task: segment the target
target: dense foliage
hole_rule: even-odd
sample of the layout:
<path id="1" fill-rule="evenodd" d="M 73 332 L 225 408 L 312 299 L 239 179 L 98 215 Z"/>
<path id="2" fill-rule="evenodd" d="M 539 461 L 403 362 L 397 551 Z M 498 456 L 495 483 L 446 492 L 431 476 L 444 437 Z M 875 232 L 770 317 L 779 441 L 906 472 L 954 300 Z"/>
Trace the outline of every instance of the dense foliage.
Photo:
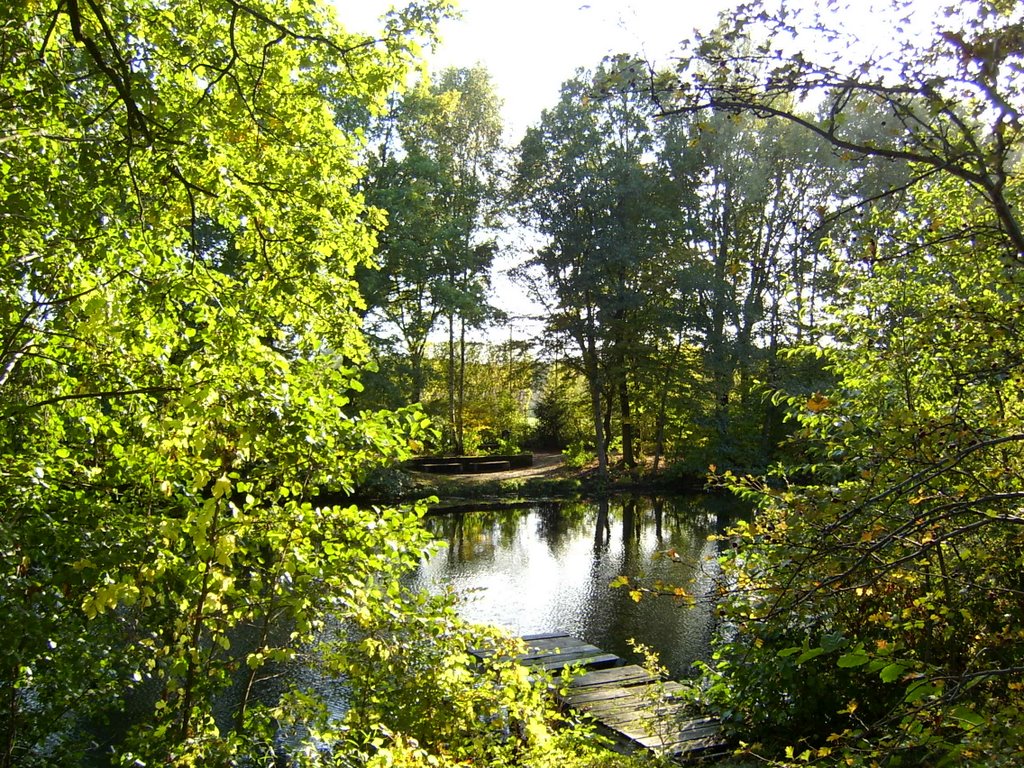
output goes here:
<path id="1" fill-rule="evenodd" d="M 921 46 L 901 42 L 895 58 L 849 63 L 845 47 L 827 62 L 783 55 L 785 36 L 803 31 L 801 20 L 757 6 L 737 18 L 733 35 L 700 40 L 687 67 L 708 65 L 679 88 L 674 111 L 714 109 L 772 115 L 827 140 L 844 152 L 908 162 L 910 183 L 870 202 L 858 239 L 828 241 L 840 284 L 825 345 L 796 351 L 824 360 L 837 383 L 812 394 L 777 395 L 800 425 L 790 444 L 799 461 L 790 461 L 767 478 L 742 480 L 726 473 L 723 481 L 761 504 L 755 523 L 738 531 L 728 561 L 733 579 L 722 609 L 728 622 L 707 675 L 707 692 L 751 749 L 773 764 L 870 765 L 1019 765 L 1024 754 L 1021 738 L 1022 546 L 1024 357 L 1019 174 L 1022 46 L 1020 7 L 1006 3 L 977 1 L 937 18 L 932 39 Z M 813 89 L 830 88 L 817 117 L 794 109 L 782 96 Z M 736 44 L 760 21 L 769 29 L 763 46 Z M 867 133 L 864 117 L 890 128 Z M 909 4 L 893 3 L 897 14 L 910 14 Z M 720 77 L 724 65 L 738 76 Z"/>
<path id="2" fill-rule="evenodd" d="M 959 764 L 1019 764 L 1020 758 L 1021 603 L 1022 373 L 1019 277 L 1007 274 L 1001 248 L 979 244 L 968 252 L 938 245 L 846 277 L 865 307 L 841 314 L 835 335 L 845 346 L 828 354 L 842 385 L 824 395 L 792 401 L 802 424 L 796 435 L 812 465 L 787 468 L 787 475 L 739 487 L 763 502 L 756 525 L 745 530 L 733 564 L 738 582 L 724 609 L 740 633 L 720 651 L 716 689 L 750 738 L 777 738 L 868 763 L 883 756 L 915 764 L 940 759 Z M 951 226 L 978 224 L 978 208 L 958 182 L 921 187 L 903 225 L 893 228 L 894 235 L 915 238 L 935 215 Z"/>
<path id="3" fill-rule="evenodd" d="M 332 105 L 351 102 L 373 107 L 401 75 L 419 21 L 396 19 L 384 42 L 347 35 L 314 5 L 295 3 L 287 13 L 253 3 L 116 4 L 15 2 L 3 10 L 3 355 L 2 400 L 4 605 L 2 675 L 4 764 L 66 759 L 74 746 L 93 751 L 91 728 L 108 715 L 139 758 L 210 764 L 270 740 L 251 707 L 253 688 L 271 663 L 285 663 L 315 634 L 328 603 L 342 615 L 372 602 L 373 581 L 417 557 L 423 538 L 410 534 L 406 513 L 312 508 L 308 498 L 320 486 L 350 487 L 369 466 L 399 455 L 423 425 L 415 413 L 350 414 L 344 409 L 362 357 L 352 271 L 369 257 L 373 243 L 364 221 L 372 215 L 352 193 L 358 142 L 335 128 Z M 234 680 L 243 690 L 230 727 L 214 718 L 213 696 Z M 129 700 L 141 711 L 137 724 L 123 721 Z"/>
<path id="4" fill-rule="evenodd" d="M 876 187 L 871 163 L 838 157 L 794 128 L 759 117 L 714 111 L 662 121 L 648 91 L 630 87 L 644 81 L 648 69 L 633 57 L 618 56 L 564 83 L 559 103 L 544 113 L 519 146 L 514 193 L 519 220 L 542 235 L 542 244 L 519 272 L 544 307 L 549 352 L 579 372 L 589 392 L 590 441 L 601 469 L 614 451 L 627 467 L 666 459 L 700 473 L 711 463 L 763 468 L 775 454 L 780 434 L 780 412 L 764 395 L 790 382 L 809 387 L 813 366 L 791 364 L 778 350 L 819 338 L 820 310 L 835 289 L 828 275 L 829 256 L 819 247 L 825 237 L 848 233 L 853 217 L 841 200 Z"/>
<path id="5" fill-rule="evenodd" d="M 407 595 L 400 579 L 430 547 L 416 511 L 319 505 L 318 492 L 351 490 L 373 468 L 399 459 L 431 432 L 419 410 L 357 411 L 352 405 L 368 353 L 361 335 L 356 268 L 368 264 L 384 217 L 355 193 L 364 145 L 355 120 L 381 110 L 446 3 L 421 3 L 389 18 L 380 38 L 347 34 L 321 3 L 223 0 L 192 2 L 14 0 L 0 9 L 0 270 L 0 574 L 0 765 L 271 765 L 287 759 L 304 764 L 541 764 L 591 752 L 572 728 L 555 735 L 542 689 L 505 661 L 473 673 L 466 647 L 488 642 L 485 632 L 467 630 L 453 617 L 450 601 Z M 345 679 L 347 710 L 331 707 L 318 695 Z M 320 691 L 306 690 L 306 669 L 321 669 Z"/>

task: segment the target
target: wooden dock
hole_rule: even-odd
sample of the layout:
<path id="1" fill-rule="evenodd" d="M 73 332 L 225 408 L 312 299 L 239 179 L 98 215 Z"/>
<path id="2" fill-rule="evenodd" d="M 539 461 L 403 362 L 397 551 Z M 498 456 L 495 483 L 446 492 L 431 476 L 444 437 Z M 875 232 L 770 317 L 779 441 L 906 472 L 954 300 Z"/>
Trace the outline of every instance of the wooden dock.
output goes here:
<path id="1" fill-rule="evenodd" d="M 600 729 L 629 750 L 644 748 L 685 762 L 724 754 L 726 744 L 721 736 L 719 723 L 713 718 L 694 718 L 684 713 L 682 701 L 675 697 L 685 688 L 680 683 L 658 679 L 639 666 L 626 664 L 620 657 L 564 633 L 558 632 L 523 636 L 528 651 L 517 659 L 526 666 L 542 669 L 556 675 L 569 665 L 585 670 L 573 678 L 564 693 L 556 694 L 561 705 L 586 714 L 596 722 Z"/>

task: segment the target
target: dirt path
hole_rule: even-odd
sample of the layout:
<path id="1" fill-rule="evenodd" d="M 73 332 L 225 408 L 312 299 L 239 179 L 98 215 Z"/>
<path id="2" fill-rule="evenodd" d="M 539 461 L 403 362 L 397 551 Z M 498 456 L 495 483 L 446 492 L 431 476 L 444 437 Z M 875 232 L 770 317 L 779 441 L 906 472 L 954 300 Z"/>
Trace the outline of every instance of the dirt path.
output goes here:
<path id="1" fill-rule="evenodd" d="M 567 471 L 564 466 L 563 457 L 560 453 L 534 453 L 532 466 L 495 472 L 440 475 L 422 472 L 412 472 L 418 485 L 430 487 L 442 484 L 446 486 L 471 486 L 484 485 L 509 480 L 541 478 L 555 478 Z"/>
<path id="2" fill-rule="evenodd" d="M 448 475 L 445 479 L 456 479 L 467 484 L 480 484 L 509 479 L 523 479 L 539 477 L 546 477 L 558 475 L 563 469 L 563 456 L 559 453 L 535 453 L 533 457 L 533 465 L 529 467 L 513 469 L 503 471 L 472 474 Z"/>

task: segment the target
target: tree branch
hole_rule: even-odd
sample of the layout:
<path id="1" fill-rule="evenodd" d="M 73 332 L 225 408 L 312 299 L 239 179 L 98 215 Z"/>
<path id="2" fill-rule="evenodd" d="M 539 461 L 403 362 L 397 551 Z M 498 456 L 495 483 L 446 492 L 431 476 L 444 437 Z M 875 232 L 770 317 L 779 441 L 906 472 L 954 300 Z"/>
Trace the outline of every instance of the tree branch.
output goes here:
<path id="1" fill-rule="evenodd" d="M 125 390 L 114 390 L 98 392 L 78 393 L 58 396 L 26 405 L 20 407 L 26 409 L 35 409 L 68 401 L 86 399 L 111 399 L 126 396 L 144 394 L 158 394 L 175 391 L 180 391 L 180 387 L 162 387 L 154 386 Z"/>
<path id="2" fill-rule="evenodd" d="M 92 60 L 109 81 L 117 92 L 125 108 L 128 119 L 128 129 L 130 138 L 132 126 L 141 134 L 147 145 L 152 144 L 153 138 L 146 119 L 133 96 L 126 78 L 107 62 L 98 44 L 83 31 L 82 19 L 78 0 L 67 0 L 67 11 L 71 24 L 73 38 L 83 45 Z M 91 0 L 87 0 L 101 25 L 105 30 L 107 25 L 100 11 Z"/>

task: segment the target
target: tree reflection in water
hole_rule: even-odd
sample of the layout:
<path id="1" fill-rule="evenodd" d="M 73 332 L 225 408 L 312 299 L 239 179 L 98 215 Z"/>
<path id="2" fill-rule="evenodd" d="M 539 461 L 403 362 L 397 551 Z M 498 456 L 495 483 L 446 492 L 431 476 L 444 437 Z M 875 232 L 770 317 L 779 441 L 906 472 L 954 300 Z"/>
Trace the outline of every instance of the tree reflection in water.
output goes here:
<path id="1" fill-rule="evenodd" d="M 685 675 L 693 661 L 707 656 L 714 615 L 718 544 L 707 539 L 735 522 L 743 513 L 734 500 L 700 496 L 662 498 L 623 497 L 594 501 L 550 502 L 522 509 L 436 515 L 427 521 L 436 536 L 449 546 L 421 566 L 417 578 L 419 585 L 438 591 L 449 585 L 465 597 L 459 611 L 470 620 L 500 625 L 516 633 L 564 630 L 612 652 L 634 659 L 627 642 L 631 637 L 656 649 L 673 675 Z M 610 589 L 608 583 L 618 575 L 680 585 L 697 598 L 693 605 L 670 598 L 647 598 L 636 604 L 625 589 Z"/>

